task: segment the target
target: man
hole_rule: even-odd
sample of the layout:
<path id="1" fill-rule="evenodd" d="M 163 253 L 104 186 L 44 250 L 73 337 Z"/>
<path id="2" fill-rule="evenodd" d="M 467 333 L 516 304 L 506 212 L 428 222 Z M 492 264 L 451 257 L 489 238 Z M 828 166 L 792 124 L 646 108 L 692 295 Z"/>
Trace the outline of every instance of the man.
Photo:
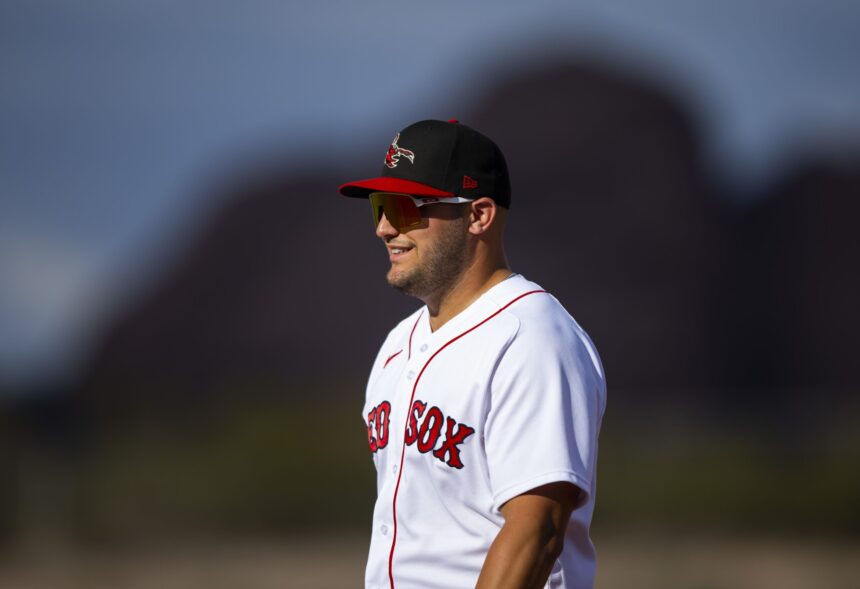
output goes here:
<path id="1" fill-rule="evenodd" d="M 342 185 L 342 195 L 370 199 L 376 232 L 387 248 L 391 265 L 386 278 L 393 287 L 424 302 L 424 306 L 391 330 L 371 370 L 363 411 L 376 470 L 378 491 L 366 577 L 368 589 L 593 587 L 595 556 L 588 532 L 594 505 L 597 437 L 605 405 L 605 383 L 599 357 L 590 339 L 555 298 L 507 267 L 502 240 L 511 197 L 506 162 L 493 141 L 455 120 L 446 122 L 427 120 L 405 127 L 389 145 L 381 177 Z"/>

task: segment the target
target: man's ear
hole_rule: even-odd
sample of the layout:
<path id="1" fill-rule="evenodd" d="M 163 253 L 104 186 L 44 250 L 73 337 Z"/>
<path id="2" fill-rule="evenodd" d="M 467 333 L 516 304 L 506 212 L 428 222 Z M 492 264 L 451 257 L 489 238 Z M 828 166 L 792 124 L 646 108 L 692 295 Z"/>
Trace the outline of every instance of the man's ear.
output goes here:
<path id="1" fill-rule="evenodd" d="M 483 197 L 472 202 L 470 206 L 469 228 L 469 232 L 476 236 L 485 233 L 492 226 L 496 219 L 497 213 L 497 205 L 491 198 Z"/>

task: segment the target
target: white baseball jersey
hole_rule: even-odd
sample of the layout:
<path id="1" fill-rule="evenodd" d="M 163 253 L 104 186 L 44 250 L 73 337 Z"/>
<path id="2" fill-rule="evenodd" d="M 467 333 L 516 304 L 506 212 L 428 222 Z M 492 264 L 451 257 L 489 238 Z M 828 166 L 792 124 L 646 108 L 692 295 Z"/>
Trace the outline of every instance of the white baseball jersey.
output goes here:
<path id="1" fill-rule="evenodd" d="M 596 557 L 588 533 L 594 505 L 598 432 L 605 405 L 605 383 L 601 364 L 592 341 L 554 297 L 517 274 L 490 289 L 462 312 L 432 333 L 426 308 L 418 310 L 391 331 L 378 354 L 369 379 L 364 413 L 370 447 L 377 472 L 377 497 L 366 577 L 367 589 L 460 589 L 474 587 L 489 549 L 505 521 L 499 509 L 508 499 L 550 482 L 569 481 L 584 491 L 567 527 L 562 554 L 552 569 L 547 587 L 592 588 Z"/>

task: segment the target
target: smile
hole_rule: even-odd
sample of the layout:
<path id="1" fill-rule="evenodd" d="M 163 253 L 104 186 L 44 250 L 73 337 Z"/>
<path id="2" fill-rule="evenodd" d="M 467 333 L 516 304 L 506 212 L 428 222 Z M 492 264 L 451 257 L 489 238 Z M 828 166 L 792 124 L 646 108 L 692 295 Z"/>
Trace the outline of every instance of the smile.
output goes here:
<path id="1" fill-rule="evenodd" d="M 389 258 L 391 262 L 399 261 L 404 257 L 408 255 L 413 248 L 409 246 L 396 247 L 392 246 L 388 246 L 389 254 Z"/>

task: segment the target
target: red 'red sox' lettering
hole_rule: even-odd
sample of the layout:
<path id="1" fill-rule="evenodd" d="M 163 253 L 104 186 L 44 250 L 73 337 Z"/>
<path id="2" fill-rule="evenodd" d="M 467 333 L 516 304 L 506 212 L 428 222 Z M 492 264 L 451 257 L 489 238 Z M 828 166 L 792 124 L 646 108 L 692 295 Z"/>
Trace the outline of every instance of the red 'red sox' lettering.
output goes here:
<path id="1" fill-rule="evenodd" d="M 435 446 L 441 432 L 442 424 L 444 417 L 441 411 L 438 407 L 433 406 L 428 410 L 419 430 L 417 440 L 417 447 L 422 454 L 431 451 Z"/>
<path id="2" fill-rule="evenodd" d="M 389 417 L 390 417 L 391 406 L 388 401 L 384 401 L 369 412 L 367 420 L 367 429 L 368 441 L 371 452 L 374 453 L 386 447 L 388 443 Z"/>
<path id="3" fill-rule="evenodd" d="M 406 428 L 405 435 L 405 441 L 407 445 L 411 445 L 415 443 L 419 431 L 418 422 L 426 408 L 426 404 L 419 400 L 416 400 L 413 404 L 409 417 L 409 421 Z"/>
<path id="4" fill-rule="evenodd" d="M 428 409 L 427 404 L 420 400 L 415 400 L 409 413 L 407 425 L 404 434 L 404 441 L 407 446 L 416 445 L 419 452 L 425 454 L 431 452 L 434 457 L 453 468 L 462 469 L 464 465 L 460 456 L 460 446 L 475 432 L 474 428 L 458 422 L 450 416 L 445 416 L 439 407 L 432 406 Z M 391 407 L 389 402 L 384 401 L 368 413 L 368 440 L 372 453 L 382 449 L 388 444 L 388 424 Z M 444 430 L 445 435 L 440 446 L 436 448 Z"/>
<path id="5" fill-rule="evenodd" d="M 463 468 L 463 464 L 460 458 L 460 452 L 458 446 L 467 438 L 474 433 L 474 429 L 464 424 L 458 424 L 452 417 L 447 417 L 446 437 L 441 447 L 433 453 L 435 457 L 445 462 L 445 454 L 450 455 L 446 463 L 450 466 L 459 469 Z M 457 425 L 457 431 L 453 430 L 455 425 Z"/>

